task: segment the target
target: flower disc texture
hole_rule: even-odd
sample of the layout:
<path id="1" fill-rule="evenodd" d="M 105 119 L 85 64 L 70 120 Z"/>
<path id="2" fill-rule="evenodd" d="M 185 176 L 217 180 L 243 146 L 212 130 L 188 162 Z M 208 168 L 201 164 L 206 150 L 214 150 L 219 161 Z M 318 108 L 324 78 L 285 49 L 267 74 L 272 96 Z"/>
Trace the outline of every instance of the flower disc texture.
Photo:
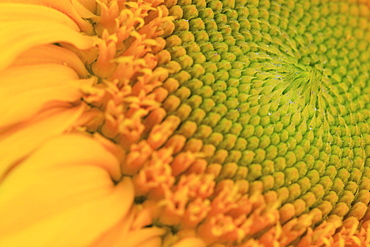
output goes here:
<path id="1" fill-rule="evenodd" d="M 167 48 L 174 62 L 168 66 L 175 71 L 170 77 L 180 83 L 164 103 L 166 110 L 182 119 L 178 133 L 199 145 L 191 145 L 197 151 L 205 153 L 208 166 L 219 167 L 220 171 L 216 176 L 216 181 L 248 181 L 250 195 L 258 191 L 262 193 L 266 201 L 279 200 L 279 222 L 292 233 L 294 228 L 288 228 L 296 223 L 297 235 L 286 243 L 301 235 L 300 231 L 309 226 L 314 227 L 326 222 L 344 219 L 349 222 L 363 219 L 368 209 L 369 197 L 369 91 L 369 47 L 368 6 L 356 2 L 318 1 L 184 1 L 171 8 L 170 13 L 176 17 L 174 34 L 167 39 Z M 236 230 L 236 216 L 232 214 L 231 218 Z M 257 232 L 253 231 L 246 234 L 253 238 Z"/>
<path id="2" fill-rule="evenodd" d="M 2 46 L 9 48 L 0 51 L 0 101 L 4 107 L 0 111 L 0 188 L 0 246 L 156 246 L 173 247 L 321 246 L 370 246 L 370 5 L 367 0 L 349 1 L 309 0 L 150 0 L 128 1 L 116 0 L 10 1 L 0 0 L 0 33 Z"/>

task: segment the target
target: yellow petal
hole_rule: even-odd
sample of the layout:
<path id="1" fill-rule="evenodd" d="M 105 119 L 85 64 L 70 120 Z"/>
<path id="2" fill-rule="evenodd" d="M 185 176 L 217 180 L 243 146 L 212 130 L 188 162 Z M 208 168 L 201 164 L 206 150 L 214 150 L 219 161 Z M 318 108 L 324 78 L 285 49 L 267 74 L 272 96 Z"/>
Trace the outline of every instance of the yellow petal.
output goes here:
<path id="1" fill-rule="evenodd" d="M 13 166 L 16 161 L 19 161 L 47 140 L 62 133 L 67 129 L 72 127 L 86 109 L 85 105 L 81 104 L 80 106 L 74 107 L 58 107 L 47 110 L 39 114 L 29 121 L 23 123 L 6 130 L 0 131 L 0 182 L 5 172 L 9 170 Z"/>
<path id="2" fill-rule="evenodd" d="M 199 238 L 193 237 L 187 237 L 185 238 L 180 240 L 180 241 L 173 245 L 173 247 L 189 247 L 187 246 L 196 247 L 204 247 L 206 246 L 204 242 Z"/>
<path id="3" fill-rule="evenodd" d="M 92 27 L 90 23 L 81 18 L 81 17 L 75 9 L 73 5 L 70 0 L 60 0 L 56 1 L 44 0 L 0 0 L 0 3 L 18 3 L 23 4 L 27 7 L 31 9 L 32 5 L 38 5 L 50 7 L 50 9 L 54 9 L 59 11 L 69 16 L 78 25 L 81 30 L 88 34 L 92 34 Z"/>
<path id="4" fill-rule="evenodd" d="M 72 0 L 72 2 L 75 6 L 77 3 L 78 2 L 87 9 L 93 13 L 97 12 L 96 11 L 97 1 L 95 0 Z"/>
<path id="5" fill-rule="evenodd" d="M 2 106 L 0 109 L 1 120 L 0 121 L 0 130 L 5 127 L 25 120 L 31 117 L 42 109 L 50 107 L 50 103 L 54 103 L 61 102 L 76 102 L 82 97 L 80 90 L 82 85 L 91 84 L 94 79 L 78 80 L 78 75 L 70 68 L 64 65 L 50 64 L 38 64 L 40 65 L 20 66 L 13 66 L 4 71 L 0 75 L 0 103 Z"/>
<path id="6" fill-rule="evenodd" d="M 72 4 L 78 13 L 82 18 L 89 19 L 93 20 L 94 22 L 98 22 L 100 18 L 100 17 L 94 14 L 92 14 L 96 12 L 96 1 L 86 0 L 80 1 L 82 0 L 71 0 Z"/>
<path id="7" fill-rule="evenodd" d="M 152 210 L 149 205 L 149 207 L 142 207 L 141 205 L 132 207 L 129 213 L 120 221 L 113 227 L 93 243 L 90 247 L 137 247 L 148 246 L 152 247 L 161 246 L 161 237 L 165 234 L 166 230 L 153 226 L 145 227 L 152 224 Z"/>
<path id="8" fill-rule="evenodd" d="M 66 48 L 54 45 L 46 45 L 42 46 L 36 47 L 30 49 L 21 54 L 12 65 L 20 65 L 50 63 L 54 63 L 66 65 L 74 69 L 79 76 L 85 78 L 88 76 L 88 72 L 85 66 L 77 55 Z"/>
<path id="9" fill-rule="evenodd" d="M 51 21 L 47 22 L 41 21 L 36 21 L 20 20 L 22 21 L 0 22 L 0 37 L 4 37 L 0 41 L 0 46 L 7 48 L 0 51 L 0 71 L 10 65 L 16 58 L 18 56 L 25 51 L 33 47 L 58 42 L 65 42 L 73 45 L 82 50 L 90 48 L 95 45 L 95 40 L 93 37 L 85 36 L 75 31 L 66 25 Z"/>
<path id="10" fill-rule="evenodd" d="M 161 245 L 160 237 L 165 233 L 165 230 L 156 227 L 152 227 L 144 228 L 136 230 L 132 230 L 129 225 L 122 221 L 117 225 L 109 231 L 104 236 L 94 243 L 91 247 L 107 247 L 105 246 L 114 247 L 141 247 L 145 246 L 152 247 L 160 247 Z"/>
<path id="11" fill-rule="evenodd" d="M 133 202 L 134 193 L 132 183 L 129 178 L 123 179 L 118 185 L 114 185 L 112 178 L 120 178 L 119 163 L 115 156 L 96 140 L 86 136 L 73 134 L 60 136 L 49 141 L 11 171 L 6 177 L 0 186 L 0 246 L 84 246 L 88 245 L 116 224 L 127 214 Z"/>
<path id="12" fill-rule="evenodd" d="M 0 0 L 0 23 L 6 22 L 17 21 L 21 20 L 34 21 L 41 21 L 57 23 L 65 25 L 78 32 L 80 31 L 79 28 L 73 20 L 65 14 L 55 9 L 39 5 L 35 5 L 16 3 L 12 2 L 12 3 Z"/>

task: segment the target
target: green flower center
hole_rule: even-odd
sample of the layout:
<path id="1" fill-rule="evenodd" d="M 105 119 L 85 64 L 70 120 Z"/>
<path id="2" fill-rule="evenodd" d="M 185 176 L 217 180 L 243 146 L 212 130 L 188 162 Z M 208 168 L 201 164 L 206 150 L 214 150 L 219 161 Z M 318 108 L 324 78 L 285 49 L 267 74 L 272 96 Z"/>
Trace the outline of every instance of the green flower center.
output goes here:
<path id="1" fill-rule="evenodd" d="M 296 217 L 314 208 L 320 208 L 324 220 L 328 215 L 364 217 L 369 201 L 366 193 L 370 188 L 370 126 L 370 91 L 369 82 L 370 60 L 370 29 L 368 25 L 369 11 L 368 6 L 336 1 L 267 1 L 224 0 L 198 1 L 181 0 L 170 9 L 170 14 L 177 16 L 174 34 L 167 38 L 167 50 L 171 53 L 172 61 L 166 66 L 173 71 L 172 77 L 179 82 L 179 87 L 173 88 L 167 87 L 171 93 L 164 105 L 168 112 L 181 118 L 182 122 L 177 132 L 191 140 L 202 143 L 194 150 L 205 153 L 208 164 L 221 164 L 222 170 L 218 179 L 248 180 L 252 189 L 262 188 L 263 193 L 275 190 L 282 205 L 293 204 L 296 211 L 287 218 Z"/>

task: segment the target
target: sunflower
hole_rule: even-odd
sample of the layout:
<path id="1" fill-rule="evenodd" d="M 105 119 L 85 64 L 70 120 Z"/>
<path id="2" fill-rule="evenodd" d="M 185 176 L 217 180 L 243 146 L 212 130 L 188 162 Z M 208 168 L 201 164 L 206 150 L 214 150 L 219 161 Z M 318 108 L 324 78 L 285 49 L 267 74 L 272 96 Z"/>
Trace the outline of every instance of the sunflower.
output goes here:
<path id="1" fill-rule="evenodd" d="M 0 0 L 0 115 L 0 246 L 105 246 L 221 247 L 276 246 L 370 246 L 370 24 L 370 4 L 365 0 L 352 1 L 306 0 L 68 0 Z"/>

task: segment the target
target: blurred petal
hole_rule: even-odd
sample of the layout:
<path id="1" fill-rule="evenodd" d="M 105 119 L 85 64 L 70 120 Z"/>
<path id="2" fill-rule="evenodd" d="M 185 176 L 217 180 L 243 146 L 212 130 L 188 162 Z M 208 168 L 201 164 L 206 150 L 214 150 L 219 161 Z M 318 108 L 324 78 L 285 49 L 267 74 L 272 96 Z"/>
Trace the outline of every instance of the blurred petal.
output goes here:
<path id="1" fill-rule="evenodd" d="M 36 5 L 13 3 L 17 1 L 12 1 L 12 3 L 5 1 L 0 1 L 0 22 L 7 22 L 23 20 L 34 21 L 42 21 L 62 24 L 67 26 L 72 29 L 79 32 L 79 29 L 75 22 L 69 17 L 61 12 L 55 9 L 44 6 Z"/>
<path id="2" fill-rule="evenodd" d="M 72 4 L 70 0 L 60 0 L 56 1 L 42 0 L 0 0 L 0 3 L 22 3 L 22 5 L 31 8 L 33 4 L 34 5 L 43 5 L 51 8 L 48 9 L 54 9 L 58 10 L 59 13 L 63 13 L 70 17 L 77 24 L 81 30 L 89 34 L 92 34 L 92 27 L 90 23 L 82 18 L 81 17 L 75 9 Z"/>
<path id="3" fill-rule="evenodd" d="M 80 49 L 86 49 L 91 48 L 94 44 L 94 39 L 76 32 L 65 26 L 57 23 L 53 23 L 37 21 L 16 21 L 9 23 L 0 23 L 0 37 L 8 37 L 5 39 L 0 39 L 0 47 L 7 47 L 7 49 L 2 50 L 0 60 L 0 70 L 11 64 L 19 54 L 35 46 L 57 42 L 66 42 L 74 45 Z"/>
<path id="4" fill-rule="evenodd" d="M 137 247 L 148 246 L 152 247 L 161 246 L 161 237 L 165 234 L 165 230 L 155 226 L 151 226 L 152 222 L 151 206 L 145 207 L 141 205 L 135 205 L 131 210 L 126 216 L 125 218 L 120 221 L 109 231 L 94 242 L 93 247 Z"/>
<path id="5" fill-rule="evenodd" d="M 80 106 L 74 107 L 58 107 L 47 110 L 37 115 L 33 119 L 8 129 L 4 132 L 0 130 L 0 179 L 8 169 L 12 167 L 14 163 L 21 160 L 33 150 L 49 139 L 62 133 L 66 130 L 74 126 L 76 121 L 80 118 L 86 108 L 82 103 Z"/>
<path id="6" fill-rule="evenodd" d="M 204 242 L 199 238 L 192 237 L 188 237 L 181 240 L 172 246 L 175 247 L 189 247 L 187 246 L 196 247 L 204 247 L 206 246 Z"/>
<path id="7" fill-rule="evenodd" d="M 130 223 L 133 223 L 128 219 L 126 218 L 113 228 L 105 235 L 93 244 L 92 246 L 97 247 L 107 247 L 105 246 L 114 247 L 137 247 L 148 246 L 152 247 L 161 246 L 161 241 L 158 241 L 161 236 L 165 233 L 165 230 L 155 227 L 151 227 L 134 230 L 130 229 Z"/>
<path id="8" fill-rule="evenodd" d="M 86 0 L 80 1 L 82 0 L 71 0 L 72 4 L 76 10 L 79 15 L 83 18 L 88 19 L 86 18 L 90 19 L 90 18 L 94 21 L 99 21 L 100 17 L 94 14 L 96 11 L 96 5 L 97 5 L 96 1 Z"/>
<path id="9" fill-rule="evenodd" d="M 72 2 L 74 5 L 78 2 L 79 3 L 87 9 L 92 12 L 95 13 L 96 9 L 97 1 L 95 0 L 72 0 Z"/>
<path id="10" fill-rule="evenodd" d="M 115 225 L 126 215 L 133 202 L 134 193 L 132 183 L 129 178 L 123 179 L 118 185 L 114 185 L 112 178 L 120 178 L 119 163 L 115 156 L 106 149 L 97 141 L 90 137 L 79 135 L 64 135 L 51 140 L 46 143 L 7 175 L 5 179 L 0 186 L 0 219 L 0 246 L 86 246 Z"/>
<path id="11" fill-rule="evenodd" d="M 2 49 L 0 53 L 0 71 L 2 70 L 13 62 L 17 56 L 33 47 L 58 42 L 65 42 L 73 45 L 82 50 L 90 48 L 94 46 L 96 41 L 94 37 L 85 36 L 77 31 L 75 27 L 68 21 L 68 17 L 63 17 L 63 14 L 53 9 L 40 6 L 22 5 L 22 9 L 18 4 L 8 4 L 0 3 L 0 17 L 3 13 L 5 17 L 0 19 L 0 37 L 7 37 L 0 40 L 0 47 L 7 47 L 7 49 Z M 15 15 L 13 16 L 20 18 L 9 17 L 9 14 L 5 14 L 6 11 Z M 44 14 L 37 15 L 42 12 Z M 29 6 L 28 8 L 23 6 Z"/>
<path id="12" fill-rule="evenodd" d="M 78 80 L 78 75 L 70 68 L 64 65 L 50 64 L 38 64 L 40 65 L 18 66 L 12 67 L 0 74 L 0 103 L 3 107 L 0 110 L 0 114 L 2 118 L 0 121 L 0 129 L 19 122 L 29 118 L 38 112 L 43 108 L 48 107 L 53 102 L 75 102 L 82 97 L 80 89 L 81 85 L 86 84 L 91 84 L 94 79 L 82 80 Z"/>
<path id="13" fill-rule="evenodd" d="M 66 48 L 54 45 L 45 45 L 43 46 L 35 47 L 28 50 L 21 54 L 16 60 L 13 64 L 14 65 L 40 64 L 47 63 L 53 63 L 66 65 L 74 69 L 77 74 L 81 77 L 86 78 L 88 74 L 88 72 L 84 65 L 80 59 L 77 55 Z"/>

